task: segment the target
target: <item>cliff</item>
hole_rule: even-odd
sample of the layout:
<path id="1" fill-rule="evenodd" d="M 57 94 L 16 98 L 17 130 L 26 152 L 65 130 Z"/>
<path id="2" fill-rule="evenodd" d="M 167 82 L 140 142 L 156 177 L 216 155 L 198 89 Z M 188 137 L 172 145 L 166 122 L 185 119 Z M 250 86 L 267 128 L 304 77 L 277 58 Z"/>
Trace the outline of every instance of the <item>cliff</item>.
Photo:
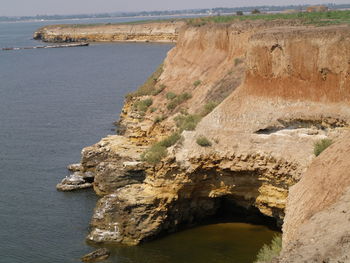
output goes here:
<path id="1" fill-rule="evenodd" d="M 350 39 L 350 26 L 332 26 L 324 27 L 302 26 L 285 21 L 260 22 L 259 21 L 196 27 L 181 27 L 176 47 L 169 52 L 162 66 L 137 92 L 129 95 L 123 109 L 119 123 L 120 134 L 105 138 L 95 145 L 85 148 L 82 152 L 81 172 L 95 175 L 93 185 L 97 194 L 102 196 L 97 205 L 91 223 L 92 229 L 87 239 L 96 242 L 119 242 L 127 244 L 137 244 L 161 234 L 173 231 L 184 225 L 194 224 L 224 209 L 229 213 L 236 213 L 238 208 L 250 213 L 271 217 L 281 224 L 283 220 L 289 188 L 298 182 L 313 159 L 313 144 L 320 139 L 328 138 L 333 139 L 342 138 L 349 128 L 350 118 L 349 96 L 350 92 L 349 75 L 350 48 L 347 44 Z M 157 163 L 147 163 L 139 155 L 156 142 L 176 131 L 181 132 L 181 137 L 175 144 L 169 143 L 166 156 Z M 210 141 L 203 148 L 197 140 L 203 135 Z M 214 109 L 207 110 L 207 105 L 219 105 Z"/>
<path id="2" fill-rule="evenodd" d="M 178 35 L 178 31 L 184 24 L 184 22 L 156 22 L 133 24 L 99 24 L 87 25 L 83 24 L 67 25 L 55 25 L 45 26 L 41 28 L 34 33 L 34 39 L 49 42 L 129 42 L 175 42 Z"/>
<path id="3" fill-rule="evenodd" d="M 317 158 L 312 163 L 300 181 L 290 189 L 286 216 L 283 228 L 283 251 L 279 262 L 348 262 L 350 257 L 350 217 L 349 213 L 350 191 L 350 179 L 349 175 L 350 163 L 350 134 L 348 133 L 343 137 L 328 148 Z"/>

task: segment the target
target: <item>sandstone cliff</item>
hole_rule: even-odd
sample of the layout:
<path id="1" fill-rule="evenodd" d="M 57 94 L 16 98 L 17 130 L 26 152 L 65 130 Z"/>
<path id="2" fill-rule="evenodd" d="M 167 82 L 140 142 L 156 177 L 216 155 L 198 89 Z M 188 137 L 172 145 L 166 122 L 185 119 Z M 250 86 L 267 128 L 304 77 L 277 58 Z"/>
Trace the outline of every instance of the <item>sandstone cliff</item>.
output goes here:
<path id="1" fill-rule="evenodd" d="M 216 213 L 223 206 L 241 207 L 249 211 L 275 218 L 278 222 L 282 223 L 289 188 L 298 181 L 313 159 L 313 143 L 324 138 L 338 139 L 349 129 L 350 117 L 350 88 L 349 79 L 350 69 L 349 26 L 308 27 L 291 24 L 287 22 L 239 22 L 227 25 L 209 25 L 201 27 L 181 27 L 176 47 L 171 50 L 158 73 L 152 76 L 146 86 L 139 92 L 129 96 L 121 114 L 119 135 L 110 136 L 82 151 L 82 172 L 94 175 L 94 189 L 101 197 L 95 210 L 88 239 L 97 242 L 120 242 L 134 245 L 163 233 L 173 231 L 182 225 L 192 224 Z M 140 154 L 154 142 L 170 134 L 177 129 L 177 119 L 197 116 L 204 117 L 195 129 L 184 129 L 181 140 L 167 149 L 169 155 L 156 165 L 151 165 L 141 161 Z M 204 105 L 211 102 L 220 103 L 210 114 L 202 114 Z M 197 142 L 197 138 L 204 135 L 211 141 L 212 147 L 201 147 Z M 169 93 L 185 98 L 175 104 Z M 145 108 L 141 107 L 145 101 L 152 105 Z"/>
<path id="2" fill-rule="evenodd" d="M 34 33 L 34 39 L 41 40 L 47 42 L 121 42 L 175 42 L 178 35 L 178 31 L 185 23 L 181 22 L 165 22 L 159 23 L 155 22 L 139 24 L 103 24 L 87 25 L 83 24 L 69 25 L 58 25 L 44 26 Z"/>
<path id="3" fill-rule="evenodd" d="M 350 262 L 350 213 L 349 209 L 350 197 L 350 179 L 349 175 L 350 163 L 350 134 L 347 134 L 323 152 L 311 165 L 300 181 L 290 189 L 286 216 L 283 228 L 283 251 L 279 262 Z"/>

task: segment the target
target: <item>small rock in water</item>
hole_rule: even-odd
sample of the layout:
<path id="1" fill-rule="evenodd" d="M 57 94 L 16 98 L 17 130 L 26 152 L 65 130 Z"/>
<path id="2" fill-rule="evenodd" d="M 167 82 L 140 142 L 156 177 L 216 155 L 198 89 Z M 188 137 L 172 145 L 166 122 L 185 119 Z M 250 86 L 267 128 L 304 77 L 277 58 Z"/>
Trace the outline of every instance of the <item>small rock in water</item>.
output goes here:
<path id="1" fill-rule="evenodd" d="M 81 258 L 82 262 L 97 262 L 102 261 L 106 259 L 110 256 L 110 252 L 108 249 L 104 248 L 100 248 L 86 255 Z"/>
<path id="2" fill-rule="evenodd" d="M 62 180 L 61 183 L 57 184 L 56 188 L 60 191 L 70 191 L 88 188 L 92 187 L 93 178 L 93 174 L 91 173 L 74 172 L 74 173 L 67 177 Z"/>

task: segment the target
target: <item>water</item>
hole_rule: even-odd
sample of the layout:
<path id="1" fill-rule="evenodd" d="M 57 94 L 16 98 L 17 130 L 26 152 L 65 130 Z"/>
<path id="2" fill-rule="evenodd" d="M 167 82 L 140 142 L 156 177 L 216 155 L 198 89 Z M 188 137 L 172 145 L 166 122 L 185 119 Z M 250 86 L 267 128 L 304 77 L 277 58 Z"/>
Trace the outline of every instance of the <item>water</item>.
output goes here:
<path id="1" fill-rule="evenodd" d="M 65 166 L 71 163 L 79 161 L 81 149 L 98 141 L 102 137 L 113 132 L 113 122 L 118 119 L 119 112 L 122 106 L 124 95 L 139 86 L 162 61 L 172 45 L 164 44 L 99 44 L 79 48 L 0 51 L 0 263 L 80 262 L 79 258 L 93 249 L 83 241 L 88 232 L 88 226 L 97 198 L 91 190 L 69 193 L 56 192 L 55 186 L 67 173 Z M 174 262 L 251 262 L 252 256 L 262 244 L 269 241 L 273 233 L 264 227 L 245 225 L 229 224 L 207 226 L 181 232 L 156 241 L 134 248 L 120 247 L 116 248 L 109 262 L 153 262 L 157 263 Z M 35 46 L 41 44 L 31 39 L 33 31 L 49 22 L 31 22 L 29 23 L 0 23 L 0 48 L 7 47 Z M 234 261 L 236 254 L 242 255 Z M 83 20 L 90 23 L 97 22 Z M 193 256 L 193 260 L 186 260 Z"/>
<path id="2" fill-rule="evenodd" d="M 142 263 L 237 263 L 250 263 L 254 261 L 259 250 L 263 244 L 271 241 L 274 232 L 263 226 L 252 225 L 243 223 L 221 223 L 219 224 L 201 226 L 170 235 L 152 242 L 146 243 L 138 247 L 119 247 L 112 250 L 114 254 L 108 262 L 127 263 L 133 262 Z"/>

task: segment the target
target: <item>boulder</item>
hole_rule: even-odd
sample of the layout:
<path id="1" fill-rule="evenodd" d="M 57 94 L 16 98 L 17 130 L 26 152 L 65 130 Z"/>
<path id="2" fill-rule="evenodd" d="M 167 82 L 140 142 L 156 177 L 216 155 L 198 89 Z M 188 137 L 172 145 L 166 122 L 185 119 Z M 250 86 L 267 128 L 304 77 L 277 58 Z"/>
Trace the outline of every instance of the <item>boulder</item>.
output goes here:
<path id="1" fill-rule="evenodd" d="M 110 252 L 108 249 L 104 248 L 100 248 L 86 255 L 81 258 L 82 262 L 97 262 L 105 260 L 110 256 Z"/>

